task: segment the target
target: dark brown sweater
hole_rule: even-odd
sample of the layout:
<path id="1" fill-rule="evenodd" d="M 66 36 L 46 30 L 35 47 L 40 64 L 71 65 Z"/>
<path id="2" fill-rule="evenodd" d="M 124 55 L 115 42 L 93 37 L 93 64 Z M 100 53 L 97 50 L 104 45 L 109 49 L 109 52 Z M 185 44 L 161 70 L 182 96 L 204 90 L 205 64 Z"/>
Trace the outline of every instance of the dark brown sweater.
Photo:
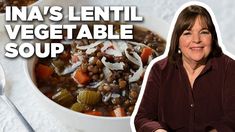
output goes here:
<path id="1" fill-rule="evenodd" d="M 187 74 L 182 64 L 182 60 L 181 60 L 175 64 L 168 63 L 166 58 L 154 64 L 150 72 L 143 97 L 136 116 L 135 117 L 135 127 L 138 132 L 152 132 L 160 128 L 164 128 L 170 132 L 205 132 L 209 127 L 216 128 L 218 132 L 235 132 L 235 61 L 223 54 L 221 57 L 213 58 L 209 59 L 206 66 L 200 74 L 195 80 L 193 88 L 191 88 Z"/>

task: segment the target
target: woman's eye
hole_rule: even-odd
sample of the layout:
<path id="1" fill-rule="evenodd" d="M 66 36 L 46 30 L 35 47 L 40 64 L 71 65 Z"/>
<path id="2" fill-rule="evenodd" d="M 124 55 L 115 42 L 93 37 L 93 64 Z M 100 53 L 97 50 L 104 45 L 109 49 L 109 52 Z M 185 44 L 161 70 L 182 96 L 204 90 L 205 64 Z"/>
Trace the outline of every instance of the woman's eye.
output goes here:
<path id="1" fill-rule="evenodd" d="M 183 35 L 191 35 L 191 33 L 189 32 L 183 32 Z"/>
<path id="2" fill-rule="evenodd" d="M 208 31 L 201 31 L 201 34 L 210 34 L 210 32 Z"/>

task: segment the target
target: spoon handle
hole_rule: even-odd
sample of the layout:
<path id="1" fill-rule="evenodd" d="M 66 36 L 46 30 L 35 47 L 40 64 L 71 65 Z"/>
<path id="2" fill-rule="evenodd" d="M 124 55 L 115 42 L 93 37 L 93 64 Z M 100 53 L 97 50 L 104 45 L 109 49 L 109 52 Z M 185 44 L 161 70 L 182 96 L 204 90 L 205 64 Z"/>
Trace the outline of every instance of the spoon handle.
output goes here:
<path id="1" fill-rule="evenodd" d="M 15 113 L 25 126 L 28 131 L 30 132 L 34 132 L 34 129 L 32 127 L 23 116 L 13 103 L 7 96 L 3 95 L 1 96 L 2 98 L 8 105 L 9 106 L 12 108 L 13 112 L 15 112 Z"/>

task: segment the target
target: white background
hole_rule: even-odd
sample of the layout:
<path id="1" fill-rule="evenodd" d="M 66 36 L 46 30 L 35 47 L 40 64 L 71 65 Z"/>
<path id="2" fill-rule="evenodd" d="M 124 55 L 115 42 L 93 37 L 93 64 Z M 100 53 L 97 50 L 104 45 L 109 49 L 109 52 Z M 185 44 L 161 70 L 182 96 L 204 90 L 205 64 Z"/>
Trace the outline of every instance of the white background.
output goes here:
<path id="1" fill-rule="evenodd" d="M 39 100 L 34 96 L 32 96 L 32 93 L 29 89 L 25 76 L 22 65 L 22 61 L 23 61 L 20 57 L 15 59 L 8 59 L 4 57 L 4 46 L 9 40 L 4 32 L 0 32 L 0 62 L 3 66 L 5 70 L 6 74 L 7 82 L 7 88 L 6 92 L 9 97 L 19 109 L 26 118 L 32 125 L 35 130 L 39 132 L 65 132 L 67 131 L 71 132 L 76 130 L 63 125 L 48 113 L 38 102 Z M 63 6 L 74 5 L 78 7 L 82 5 L 135 5 L 138 7 L 138 11 L 142 14 L 148 13 L 152 15 L 152 17 L 156 17 L 165 21 L 170 24 L 176 11 L 183 3 L 187 2 L 187 0 L 140 0 L 142 1 L 132 0 L 121 1 L 116 0 L 110 1 L 111 0 L 96 1 L 88 0 L 84 1 L 70 0 L 49 0 L 47 1 L 43 1 L 40 5 L 59 5 Z M 206 0 L 202 1 L 211 7 L 214 13 L 221 32 L 223 42 L 227 50 L 232 53 L 235 53 L 235 32 L 234 28 L 235 14 L 234 10 L 235 4 L 234 0 Z M 21 123 L 14 114 L 10 110 L 4 102 L 0 98 L 0 132 L 11 132 L 26 131 Z M 0 26 L 5 26 L 2 22 Z"/>

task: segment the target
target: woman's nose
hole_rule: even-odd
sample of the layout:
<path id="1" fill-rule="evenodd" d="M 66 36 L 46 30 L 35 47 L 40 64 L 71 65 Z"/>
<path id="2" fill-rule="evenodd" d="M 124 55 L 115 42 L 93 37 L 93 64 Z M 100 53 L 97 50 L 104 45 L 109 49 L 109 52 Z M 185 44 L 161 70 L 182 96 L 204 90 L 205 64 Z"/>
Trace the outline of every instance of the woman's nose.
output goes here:
<path id="1" fill-rule="evenodd" d="M 192 41 L 195 43 L 200 43 L 201 42 L 200 35 L 199 33 L 194 33 L 192 36 Z"/>

